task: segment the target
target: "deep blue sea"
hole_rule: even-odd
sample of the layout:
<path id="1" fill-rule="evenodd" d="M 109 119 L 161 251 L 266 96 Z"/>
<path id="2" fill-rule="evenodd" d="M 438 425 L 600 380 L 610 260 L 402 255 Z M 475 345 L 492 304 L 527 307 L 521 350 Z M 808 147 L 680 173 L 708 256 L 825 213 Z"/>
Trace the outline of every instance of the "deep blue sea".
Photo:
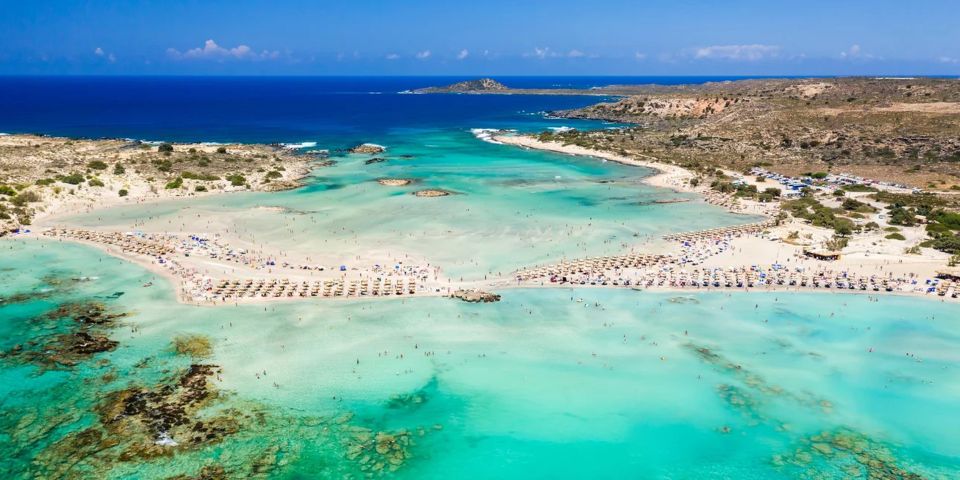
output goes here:
<path id="1" fill-rule="evenodd" d="M 312 141 L 347 145 L 401 128 L 501 127 L 505 122 L 516 123 L 526 116 L 539 119 L 543 111 L 580 107 L 599 101 L 597 96 L 487 95 L 403 95 L 398 92 L 429 86 L 444 85 L 471 78 L 465 77 L 0 77 L 0 133 L 29 133 L 96 138 L 117 137 L 148 140 L 289 143 Z M 741 77 L 496 77 L 508 86 L 534 88 L 586 88 L 615 84 L 685 84 L 737 79 Z"/>

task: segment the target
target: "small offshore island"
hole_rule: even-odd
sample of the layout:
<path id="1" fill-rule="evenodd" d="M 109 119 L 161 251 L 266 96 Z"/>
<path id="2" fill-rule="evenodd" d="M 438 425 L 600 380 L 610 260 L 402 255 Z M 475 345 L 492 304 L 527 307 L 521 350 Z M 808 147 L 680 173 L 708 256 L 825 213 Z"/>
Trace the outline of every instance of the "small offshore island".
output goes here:
<path id="1" fill-rule="evenodd" d="M 416 128 L 376 125 L 296 143 L 257 143 L 266 135 L 257 128 L 248 142 L 161 142 L 16 133 L 0 135 L 0 310 L 6 319 L 0 365 L 5 378 L 0 469 L 15 478 L 223 479 L 228 478 L 623 478 L 796 478 L 939 479 L 960 471 L 960 440 L 954 435 L 960 282 L 960 80 L 935 78 L 760 79 L 702 83 L 517 89 L 487 78 L 429 87 L 394 89 Z M 359 111 L 382 112 L 377 96 L 364 93 L 349 97 Z M 371 90 L 333 82 L 324 101 L 337 105 L 342 91 Z M 278 92 L 303 83 L 256 79 Z M 448 115 L 440 126 L 428 122 L 429 107 Z M 489 110 L 474 118 L 466 107 Z"/>

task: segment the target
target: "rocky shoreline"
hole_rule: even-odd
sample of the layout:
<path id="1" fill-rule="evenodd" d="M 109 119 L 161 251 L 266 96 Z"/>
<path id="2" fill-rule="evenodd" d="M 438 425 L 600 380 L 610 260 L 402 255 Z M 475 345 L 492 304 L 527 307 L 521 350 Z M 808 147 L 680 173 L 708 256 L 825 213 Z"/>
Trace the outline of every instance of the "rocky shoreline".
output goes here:
<path id="1" fill-rule="evenodd" d="M 167 143 L 153 144 L 121 139 L 104 139 L 92 140 L 19 134 L 0 136 L 0 236 L 30 225 L 44 217 L 85 212 L 110 206 L 183 197 L 195 197 L 237 191 L 278 191 L 298 188 L 311 169 L 326 165 L 325 157 L 299 153 L 276 145 L 242 144 L 217 145 L 196 143 L 184 144 Z"/>

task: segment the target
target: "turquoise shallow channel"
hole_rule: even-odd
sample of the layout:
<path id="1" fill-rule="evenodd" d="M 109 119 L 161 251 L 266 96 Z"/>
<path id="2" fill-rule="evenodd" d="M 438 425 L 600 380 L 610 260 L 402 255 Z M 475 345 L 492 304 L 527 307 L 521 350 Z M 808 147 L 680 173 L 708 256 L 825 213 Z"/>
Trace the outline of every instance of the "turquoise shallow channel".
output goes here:
<path id="1" fill-rule="evenodd" d="M 167 478 L 223 468 L 231 477 L 334 478 L 389 475 L 400 478 L 832 478 L 900 473 L 920 475 L 876 478 L 955 478 L 960 468 L 960 387 L 957 369 L 960 347 L 955 306 L 929 300 L 888 296 L 755 293 L 676 294 L 594 289 L 505 290 L 500 304 L 474 305 L 438 298 L 348 302 L 298 302 L 213 308 L 176 304 L 169 284 L 140 268 L 86 247 L 39 240 L 4 241 L 0 274 L 3 414 L 0 418 L 0 467 L 8 478 Z M 187 416 L 209 420 L 224 415 L 249 416 L 216 442 L 188 447 L 181 436 L 172 453 L 155 456 L 136 453 L 125 433 L 104 425 L 104 405 L 133 385 L 157 392 L 183 390 L 168 381 L 199 361 L 221 369 L 209 382 L 216 395 Z M 129 314 L 95 331 L 119 343 L 72 365 L 52 365 L 22 352 L 61 345 L 56 336 L 77 331 L 76 323 L 48 314 L 59 307 L 84 302 L 102 305 L 106 312 Z M 213 352 L 200 360 L 176 353 L 170 339 L 187 335 L 210 337 Z M 371 445 L 359 455 L 356 445 Z"/>
<path id="2" fill-rule="evenodd" d="M 390 146 L 383 155 L 333 155 L 335 165 L 315 169 L 304 188 L 276 193 L 245 193 L 122 207 L 65 219 L 60 223 L 94 228 L 198 233 L 231 230 L 250 246 L 309 252 L 314 257 L 330 256 L 330 262 L 352 259 L 362 263 L 368 252 L 386 252 L 392 255 L 414 255 L 441 267 L 450 278 L 480 279 L 485 275 L 511 272 L 518 268 L 568 258 L 612 254 L 624 251 L 626 246 L 657 240 L 662 234 L 732 225 L 757 220 L 752 216 L 734 214 L 703 202 L 692 194 L 678 193 L 641 183 L 653 171 L 589 158 L 531 151 L 479 141 L 468 129 L 396 129 L 381 142 Z M 411 194 L 420 189 L 442 189 L 454 192 L 450 197 L 420 198 Z M 391 187 L 377 184 L 377 178 L 415 178 L 411 186 Z M 379 156 L 384 162 L 366 163 Z"/>

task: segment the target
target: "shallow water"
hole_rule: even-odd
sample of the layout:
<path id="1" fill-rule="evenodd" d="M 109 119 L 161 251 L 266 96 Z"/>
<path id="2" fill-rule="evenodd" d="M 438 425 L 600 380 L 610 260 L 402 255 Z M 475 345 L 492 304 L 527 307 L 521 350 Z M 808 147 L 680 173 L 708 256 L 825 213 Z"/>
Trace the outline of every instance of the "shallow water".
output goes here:
<path id="1" fill-rule="evenodd" d="M 916 473 L 928 478 L 956 478 L 960 472 L 960 337 L 955 306 L 928 299 L 811 293 L 712 293 L 678 294 L 596 289 L 503 290 L 501 303 L 478 305 L 437 298 L 289 302 L 216 308 L 179 305 L 167 280 L 91 248 L 53 241 L 3 239 L 0 249 L 0 469 L 6 478 L 167 478 L 220 466 L 232 478 L 360 478 L 393 468 L 396 478 L 819 478 Z M 283 80 L 289 88 L 252 88 L 262 80 L 172 79 L 177 88 L 154 88 L 167 80 L 27 80 L 7 82 L 51 94 L 43 108 L 21 100 L 39 95 L 0 95 L 11 111 L 5 129 L 79 135 L 198 141 L 312 142 L 335 151 L 367 140 L 389 146 L 385 162 L 365 165 L 369 156 L 334 154 L 337 165 L 316 170 L 307 187 L 280 193 L 245 193 L 124 208 L 78 216 L 68 222 L 104 228 L 199 232 L 232 230 L 250 245 L 307 253 L 319 261 L 342 263 L 409 255 L 441 266 L 450 277 L 478 278 L 549 260 L 649 248 L 665 233 L 752 221 L 698 202 L 658 204 L 654 201 L 690 197 L 641 184 L 649 170 L 484 143 L 469 132 L 478 127 L 536 131 L 563 125 L 602 129 L 606 124 L 547 120 L 532 112 L 590 104 L 593 98 L 367 95 L 366 91 L 395 91 L 395 79 L 361 91 L 339 92 L 339 81 Z M 155 396 L 177 391 L 190 364 L 218 365 L 223 371 L 209 377 L 212 395 L 184 411 L 187 423 L 236 419 L 236 430 L 195 444 L 183 428 L 172 430 L 177 447 L 157 447 L 158 432 L 123 423 L 127 418 L 152 418 L 149 414 L 103 415 L 119 393 L 138 388 Z M 80 331 L 109 336 L 117 348 L 79 358 L 76 364 L 57 364 L 63 340 Z M 50 311 L 92 301 L 109 313 L 127 313 L 116 325 L 91 327 Z M 211 357 L 177 354 L 171 341 L 186 334 L 210 340 Z M 410 187 L 381 187 L 374 180 L 387 176 L 419 179 Z M 409 193 L 420 188 L 445 188 L 458 195 L 419 199 Z M 68 93 L 77 88 L 98 90 L 87 96 Z"/>
<path id="2" fill-rule="evenodd" d="M 373 139 L 388 146 L 387 161 L 366 165 L 369 155 L 338 156 L 336 165 L 315 170 L 306 187 L 280 193 L 245 193 L 114 209 L 66 219 L 66 223 L 126 230 L 212 232 L 228 230 L 239 235 L 247 246 L 299 251 L 332 263 L 372 264 L 379 255 L 402 259 L 408 254 L 440 266 L 448 276 L 475 279 L 512 271 L 519 267 L 577 257 L 610 254 L 657 241 L 662 234 L 750 222 L 754 217 L 733 214 L 700 201 L 696 195 L 677 193 L 643 184 L 642 179 L 653 171 L 594 159 L 523 150 L 479 141 L 467 130 L 448 129 L 408 131 Z M 421 199 L 410 194 L 425 187 L 454 191 L 454 196 Z M 380 177 L 415 178 L 418 182 L 408 187 L 387 187 L 375 182 Z M 653 202 L 680 199 L 690 202 L 662 204 Z M 261 207 L 283 207 L 282 211 Z"/>
<path id="3" fill-rule="evenodd" d="M 269 419 L 212 447 L 148 462 L 115 462 L 102 475 L 122 477 L 138 470 L 138 478 L 161 478 L 176 473 L 193 473 L 209 458 L 231 465 L 271 445 L 285 461 L 269 472 L 277 478 L 327 477 L 357 470 L 357 463 L 345 458 L 343 442 L 329 440 L 336 426 L 307 420 L 354 413 L 351 423 L 378 431 L 425 430 L 396 476 L 414 478 L 644 477 L 665 478 L 792 478 L 812 468 L 836 477 L 847 462 L 842 456 L 813 456 L 809 464 L 776 466 L 775 459 L 810 450 L 809 437 L 823 432 L 858 432 L 874 448 L 887 450 L 898 467 L 935 478 L 948 478 L 960 471 L 960 438 L 956 434 L 960 412 L 960 345 L 954 305 L 924 299 L 821 294 L 656 294 L 624 290 L 562 289 L 506 290 L 501 303 L 477 305 L 436 298 L 350 302 L 308 302 L 217 308 L 175 305 L 169 285 L 143 270 L 82 246 L 30 240 L 3 243 L 1 295 L 34 291 L 52 273 L 67 282 L 47 297 L 0 307 L 4 352 L 38 334 L 25 319 L 68 299 L 121 296 L 103 301 L 114 309 L 133 312 L 111 335 L 121 346 L 72 369 L 43 372 L 7 358 L 3 364 L 4 433 L 34 432 L 48 419 L 44 415 L 25 426 L 19 420 L 24 412 L 36 413 L 27 401 L 60 402 L 82 412 L 108 392 L 131 382 L 155 382 L 189 361 L 172 353 L 169 339 L 184 332 L 211 336 L 215 355 L 205 361 L 222 366 L 222 381 L 214 382 L 230 405 L 257 405 Z M 29 457 L 52 441 L 93 421 L 89 412 L 40 437 L 32 447 L 0 442 L 8 456 L 3 467 L 18 476 L 29 470 Z M 121 377 L 106 385 L 94 381 L 110 369 Z M 149 357 L 148 367 L 135 365 Z"/>

